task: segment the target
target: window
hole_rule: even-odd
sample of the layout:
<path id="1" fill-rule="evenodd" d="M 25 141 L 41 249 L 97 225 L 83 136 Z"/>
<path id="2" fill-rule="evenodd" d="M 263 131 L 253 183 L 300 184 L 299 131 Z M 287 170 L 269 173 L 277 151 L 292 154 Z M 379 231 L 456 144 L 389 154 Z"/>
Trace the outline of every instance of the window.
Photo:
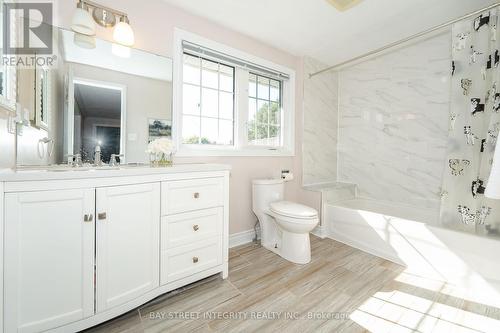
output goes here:
<path id="1" fill-rule="evenodd" d="M 234 67 L 228 66 L 221 63 L 184 53 L 183 69 L 182 140 L 183 144 L 220 145 L 233 145 L 234 141 Z"/>
<path id="2" fill-rule="evenodd" d="M 8 66 L 5 64 L 0 66 L 0 107 L 4 108 L 11 111 L 15 111 L 16 104 L 17 82 L 17 78 L 16 74 L 17 69 L 16 66 Z M 0 6 L 0 39 L 4 32 L 3 30 L 3 24 L 2 20 L 3 16 L 3 6 Z M 16 25 L 16 20 L 11 20 L 10 22 L 11 26 L 9 28 L 13 31 L 21 31 L 21 29 L 17 29 Z M 2 45 L 0 45 L 0 52 L 3 52 Z M 11 42 L 14 43 L 15 39 Z"/>
<path id="3" fill-rule="evenodd" d="M 256 146 L 281 147 L 281 121 L 282 117 L 281 98 L 281 81 L 276 80 L 259 75 L 250 73 L 249 76 L 249 96 L 248 119 L 247 128 L 248 140 L 248 144 Z"/>
<path id="4" fill-rule="evenodd" d="M 51 77 L 50 72 L 48 68 L 38 67 L 35 71 L 35 84 L 36 88 L 35 97 L 35 123 L 36 127 L 47 130 L 49 129 L 49 125 L 51 112 L 51 90 Z"/>
<path id="5" fill-rule="evenodd" d="M 289 69 L 195 35 L 176 29 L 175 36 L 174 67 L 174 137 L 178 156 L 289 156 L 294 155 L 294 108 L 295 72 Z"/>

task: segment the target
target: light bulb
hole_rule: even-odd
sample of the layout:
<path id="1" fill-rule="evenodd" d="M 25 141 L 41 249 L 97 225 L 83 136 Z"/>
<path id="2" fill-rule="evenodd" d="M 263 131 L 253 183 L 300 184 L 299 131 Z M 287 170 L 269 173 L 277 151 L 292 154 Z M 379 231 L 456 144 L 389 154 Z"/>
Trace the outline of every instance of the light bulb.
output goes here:
<path id="1" fill-rule="evenodd" d="M 128 18 L 124 17 L 122 17 L 119 23 L 115 26 L 113 34 L 114 41 L 122 45 L 129 46 L 133 46 L 135 42 L 135 38 L 134 33 L 130 25 L 129 24 Z"/>
<path id="2" fill-rule="evenodd" d="M 91 36 L 95 35 L 96 29 L 95 24 L 91 15 L 87 10 L 85 4 L 81 2 L 79 2 L 73 16 L 71 28 L 74 31 L 78 33 Z"/>

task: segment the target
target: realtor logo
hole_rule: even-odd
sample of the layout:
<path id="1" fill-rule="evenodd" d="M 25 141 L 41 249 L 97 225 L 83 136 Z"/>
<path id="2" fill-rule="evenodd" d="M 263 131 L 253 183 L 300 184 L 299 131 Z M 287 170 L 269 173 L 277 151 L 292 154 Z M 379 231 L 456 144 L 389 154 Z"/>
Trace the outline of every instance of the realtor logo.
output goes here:
<path id="1" fill-rule="evenodd" d="M 32 3 L 25 2 L 21 3 L 5 3 L 3 13 L 3 50 L 4 55 L 48 55 L 52 54 L 53 48 L 53 37 L 52 39 L 53 29 L 52 23 L 53 17 L 53 7 L 52 3 Z"/>

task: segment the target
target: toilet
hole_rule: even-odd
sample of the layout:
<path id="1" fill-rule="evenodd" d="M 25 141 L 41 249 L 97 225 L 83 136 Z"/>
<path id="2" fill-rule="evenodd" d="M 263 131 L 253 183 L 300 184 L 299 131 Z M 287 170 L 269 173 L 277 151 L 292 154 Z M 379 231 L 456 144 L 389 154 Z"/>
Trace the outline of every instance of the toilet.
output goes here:
<path id="1" fill-rule="evenodd" d="M 252 186 L 253 211 L 259 220 L 261 231 L 261 243 L 263 247 L 274 252 L 289 261 L 299 264 L 308 264 L 311 260 L 311 253 L 309 233 L 318 225 L 319 221 L 318 212 L 313 208 L 284 200 L 284 180 L 280 179 L 266 179 L 262 180 L 254 180 Z"/>

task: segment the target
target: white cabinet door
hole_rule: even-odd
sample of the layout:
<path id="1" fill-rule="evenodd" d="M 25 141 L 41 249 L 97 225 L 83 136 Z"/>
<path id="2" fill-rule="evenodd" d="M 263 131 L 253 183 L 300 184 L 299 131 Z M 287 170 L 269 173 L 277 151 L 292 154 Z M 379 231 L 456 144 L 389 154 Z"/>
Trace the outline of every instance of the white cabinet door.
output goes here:
<path id="1" fill-rule="evenodd" d="M 156 183 L 146 184 L 121 186 L 97 189 L 96 209 L 97 217 L 96 225 L 97 253 L 96 259 L 97 273 L 97 311 L 100 312 L 134 299 L 159 286 L 159 251 L 160 215 L 160 184 Z"/>
<path id="2" fill-rule="evenodd" d="M 5 197 L 5 307 L 5 332 L 37 332 L 73 322 L 94 315 L 94 244 L 95 226 L 94 222 L 95 208 L 95 189 L 8 193 Z"/>

